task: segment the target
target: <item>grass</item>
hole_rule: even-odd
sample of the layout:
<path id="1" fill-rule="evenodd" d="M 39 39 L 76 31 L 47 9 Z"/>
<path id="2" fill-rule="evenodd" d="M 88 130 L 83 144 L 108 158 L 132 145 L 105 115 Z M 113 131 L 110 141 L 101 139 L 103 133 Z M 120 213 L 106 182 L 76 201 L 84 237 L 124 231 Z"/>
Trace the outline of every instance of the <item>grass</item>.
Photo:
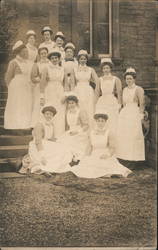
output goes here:
<path id="1" fill-rule="evenodd" d="M 108 178 L 88 179 L 78 178 L 71 173 L 59 174 L 51 177 L 39 176 L 32 176 L 21 178 L 12 178 L 0 179 L 0 185 L 2 194 L 0 202 L 1 206 L 0 215 L 1 219 L 0 236 L 0 246 L 41 246 L 56 246 L 73 247 L 77 246 L 110 247 L 156 247 L 156 174 L 154 170 L 146 168 L 141 170 L 136 170 L 135 175 L 129 178 L 107 179 Z"/>

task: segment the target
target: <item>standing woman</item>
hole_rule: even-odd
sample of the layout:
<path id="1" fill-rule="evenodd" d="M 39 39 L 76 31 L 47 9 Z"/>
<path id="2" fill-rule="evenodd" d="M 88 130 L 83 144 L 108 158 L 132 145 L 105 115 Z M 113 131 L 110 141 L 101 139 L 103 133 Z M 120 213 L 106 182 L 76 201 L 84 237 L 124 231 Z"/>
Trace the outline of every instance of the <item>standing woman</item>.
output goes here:
<path id="1" fill-rule="evenodd" d="M 36 63 L 34 63 L 31 73 L 31 78 L 33 85 L 33 106 L 32 117 L 31 126 L 34 127 L 39 120 L 40 118 L 40 83 L 42 72 L 47 65 L 48 65 L 49 61 L 47 57 L 48 55 L 48 50 L 46 47 L 42 47 L 38 49 L 39 61 Z"/>
<path id="2" fill-rule="evenodd" d="M 53 50 L 55 51 L 51 52 L 48 56 L 48 60 L 49 58 L 50 62 L 47 67 L 46 67 L 42 73 L 41 82 L 41 101 L 44 97 L 44 101 L 46 104 L 48 103 L 55 107 L 58 113 L 57 114 L 54 120 L 54 133 L 56 138 L 63 134 L 65 130 L 65 107 L 62 101 L 64 94 L 64 85 L 65 87 L 64 81 L 65 83 L 67 76 L 65 75 L 64 68 L 58 64 L 60 64 L 61 53 L 58 51 Z"/>
<path id="3" fill-rule="evenodd" d="M 26 129 L 30 128 L 31 124 L 32 102 L 32 96 L 30 82 L 30 70 L 31 72 L 30 64 L 28 60 L 28 52 L 26 47 L 22 41 L 17 41 L 13 47 L 13 51 L 15 55 L 16 55 L 14 59 L 10 61 L 5 77 L 5 80 L 8 87 L 8 97 L 4 115 L 4 128 L 9 129 Z"/>
<path id="4" fill-rule="evenodd" d="M 46 47 L 48 49 L 48 53 L 52 52 L 52 51 L 55 47 L 56 45 L 54 41 L 52 39 L 53 31 L 49 26 L 45 26 L 42 30 L 41 33 L 43 37 L 44 41 L 44 42 L 39 45 L 39 48 L 44 47 Z"/>
<path id="5" fill-rule="evenodd" d="M 54 40 L 56 44 L 55 49 L 55 50 L 60 52 L 61 54 L 61 58 L 60 58 L 62 62 L 64 60 L 65 56 L 64 45 L 65 41 L 65 37 L 63 33 L 59 31 L 58 31 L 55 36 Z"/>
<path id="6" fill-rule="evenodd" d="M 36 39 L 35 41 L 36 37 L 36 33 L 32 30 L 29 30 L 26 34 L 27 38 L 27 42 L 26 46 L 28 50 L 28 60 L 32 62 L 32 63 L 35 62 L 35 61 L 37 57 L 38 51 L 35 45 Z"/>
<path id="7" fill-rule="evenodd" d="M 90 82 L 93 81 L 96 85 L 96 87 L 99 83 L 99 80 L 96 73 L 94 69 L 88 66 L 87 65 L 88 58 L 88 54 L 86 50 L 80 50 L 78 53 L 78 64 L 79 64 L 77 68 L 74 68 L 74 79 L 75 85 L 74 92 L 76 92 L 77 96 L 78 96 L 81 109 L 85 110 L 87 112 L 89 121 L 89 125 L 92 126 L 93 122 L 94 108 L 95 99 L 94 98 L 94 89 L 91 87 Z"/>
<path id="8" fill-rule="evenodd" d="M 75 55 L 75 47 L 73 43 L 70 42 L 65 45 L 65 58 L 62 62 L 62 66 L 63 66 L 68 77 L 68 85 L 66 86 L 66 90 L 69 91 L 71 91 L 74 87 L 74 81 L 73 83 L 72 78 L 74 67 L 75 69 L 78 65 L 78 63 L 76 59 L 74 53 Z"/>
<path id="9" fill-rule="evenodd" d="M 143 118 L 144 106 L 144 91 L 142 87 L 136 85 L 135 81 L 136 77 L 136 73 L 135 69 L 131 68 L 128 68 L 125 73 L 124 77 L 127 85 L 128 86 L 124 88 L 123 93 L 123 108 L 120 113 L 119 116 L 118 126 L 117 147 L 117 157 L 124 160 L 135 161 L 141 161 L 145 160 L 144 138 L 143 135 L 141 120 Z"/>
<path id="10" fill-rule="evenodd" d="M 103 74 L 100 78 L 100 83 L 95 90 L 95 93 L 98 99 L 96 106 L 96 110 L 101 109 L 106 111 L 109 118 L 108 120 L 108 124 L 109 128 L 115 136 L 116 132 L 118 120 L 119 109 L 121 108 L 122 104 L 122 84 L 119 78 L 113 75 L 112 72 L 113 64 L 111 60 L 111 58 L 104 58 L 102 59 L 101 60 L 101 69 Z"/>

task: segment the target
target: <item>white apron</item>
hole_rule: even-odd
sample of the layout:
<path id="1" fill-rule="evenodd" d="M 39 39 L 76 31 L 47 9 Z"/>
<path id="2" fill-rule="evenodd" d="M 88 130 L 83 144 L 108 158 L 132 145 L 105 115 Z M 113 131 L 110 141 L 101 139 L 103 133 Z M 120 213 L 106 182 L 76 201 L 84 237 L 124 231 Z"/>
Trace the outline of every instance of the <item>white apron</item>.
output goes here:
<path id="1" fill-rule="evenodd" d="M 117 126 L 118 120 L 119 107 L 117 98 L 113 95 L 115 85 L 115 81 L 116 79 L 114 75 L 112 79 L 103 79 L 103 77 L 100 77 L 101 87 L 102 94 L 101 98 L 100 96 L 96 105 L 96 110 L 105 110 L 105 113 L 107 113 L 108 117 L 107 125 L 110 131 L 115 135 L 116 135 Z"/>
<path id="2" fill-rule="evenodd" d="M 145 160 L 144 138 L 142 129 L 141 118 L 138 105 L 134 100 L 135 92 L 138 86 L 134 86 L 136 87 L 130 89 L 130 88 L 126 87 L 123 92 L 123 101 L 125 104 L 119 115 L 118 125 L 117 144 L 117 153 L 116 153 L 118 158 L 131 161 L 141 161 Z"/>
<path id="3" fill-rule="evenodd" d="M 86 111 L 88 115 L 89 122 L 89 126 L 91 127 L 93 126 L 94 104 L 94 91 L 90 85 L 91 75 L 92 72 L 90 67 L 84 66 L 86 67 L 81 67 L 79 66 L 78 68 L 74 68 L 75 76 L 77 81 L 77 85 L 74 90 L 74 91 L 77 95 L 79 99 L 79 105 L 81 109 Z"/>
<path id="4" fill-rule="evenodd" d="M 16 74 L 9 84 L 8 89 L 8 96 L 4 117 L 4 128 L 7 129 L 27 129 L 31 127 L 31 122 L 32 102 L 32 94 L 30 82 L 30 70 L 31 70 L 30 66 L 29 61 L 23 62 L 19 62 L 19 60 L 15 59 L 22 73 L 20 74 Z"/>
<path id="5" fill-rule="evenodd" d="M 122 175 L 123 177 L 127 177 L 130 172 L 131 174 L 131 171 L 127 168 L 120 164 L 114 156 L 112 157 L 108 157 L 105 159 L 101 159 L 100 157 L 105 154 L 109 155 L 108 142 L 108 140 L 109 130 L 105 130 L 105 134 L 98 134 L 94 131 L 92 131 L 90 136 L 92 147 L 92 152 L 90 156 L 85 156 L 77 166 L 73 167 L 71 171 L 76 175 L 80 177 L 91 178 L 96 178 L 104 176 L 107 177 L 111 177 L 111 175 Z"/>
<path id="6" fill-rule="evenodd" d="M 57 138 L 65 132 L 65 107 L 61 102 L 62 99 L 64 95 L 63 81 L 64 79 L 64 71 L 63 67 L 58 66 L 54 66 L 50 64 L 48 66 L 48 74 L 49 80 L 47 85 L 45 89 L 45 96 L 46 104 L 49 103 L 47 104 L 51 105 L 56 108 L 57 112 L 57 113 L 54 118 L 54 134 L 56 138 Z"/>

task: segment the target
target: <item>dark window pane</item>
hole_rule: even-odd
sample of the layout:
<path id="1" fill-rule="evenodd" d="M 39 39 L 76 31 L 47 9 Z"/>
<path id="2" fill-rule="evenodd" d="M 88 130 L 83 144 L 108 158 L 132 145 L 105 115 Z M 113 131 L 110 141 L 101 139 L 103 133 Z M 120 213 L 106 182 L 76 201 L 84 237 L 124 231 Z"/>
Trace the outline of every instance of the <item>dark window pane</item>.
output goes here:
<path id="1" fill-rule="evenodd" d="M 95 55 L 100 54 L 108 54 L 109 52 L 109 0 L 94 0 L 93 7 L 93 47 L 94 53 Z"/>

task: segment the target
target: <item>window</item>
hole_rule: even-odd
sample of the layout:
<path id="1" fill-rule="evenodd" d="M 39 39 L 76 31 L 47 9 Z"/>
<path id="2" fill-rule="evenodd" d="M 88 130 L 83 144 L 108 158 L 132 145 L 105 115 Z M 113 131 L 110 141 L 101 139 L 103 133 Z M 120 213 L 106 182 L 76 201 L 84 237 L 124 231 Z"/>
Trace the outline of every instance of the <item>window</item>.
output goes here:
<path id="1" fill-rule="evenodd" d="M 111 21 L 112 15 L 112 0 L 60 0 L 59 13 L 59 21 L 60 29 L 69 35 L 70 39 L 76 46 L 76 50 L 82 49 L 86 49 L 91 56 L 97 57 L 97 56 L 101 57 L 107 55 L 112 55 L 112 19 Z"/>

